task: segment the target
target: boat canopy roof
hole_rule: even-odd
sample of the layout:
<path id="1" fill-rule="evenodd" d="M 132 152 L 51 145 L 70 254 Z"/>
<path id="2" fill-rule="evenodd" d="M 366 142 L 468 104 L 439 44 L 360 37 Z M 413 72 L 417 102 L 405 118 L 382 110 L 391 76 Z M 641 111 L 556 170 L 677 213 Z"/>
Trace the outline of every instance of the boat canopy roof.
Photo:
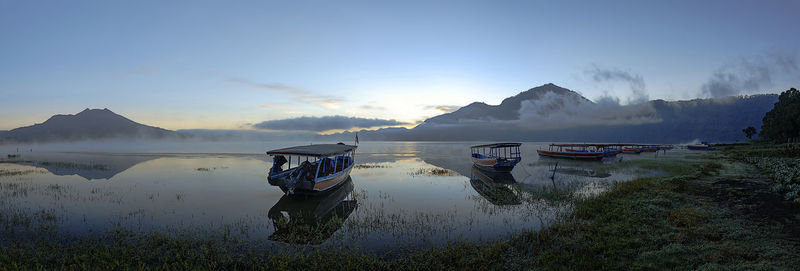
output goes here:
<path id="1" fill-rule="evenodd" d="M 638 147 L 659 146 L 671 146 L 673 145 L 665 144 L 623 144 L 619 143 L 611 144 L 557 144 L 553 143 L 555 144 L 549 144 L 552 146 L 573 147 L 582 147 L 597 146 L 601 147 L 612 146 L 634 146 Z"/>
<path id="2" fill-rule="evenodd" d="M 302 156 L 321 157 L 328 156 L 345 153 L 355 150 L 357 146 L 341 144 L 319 144 L 315 145 L 307 145 L 291 147 L 273 150 L 267 152 L 268 155 L 297 155 Z"/>
<path id="3" fill-rule="evenodd" d="M 488 144 L 471 146 L 471 148 L 480 148 L 487 147 L 494 148 L 513 147 L 517 147 L 521 145 L 521 143 L 494 143 L 492 144 Z"/>

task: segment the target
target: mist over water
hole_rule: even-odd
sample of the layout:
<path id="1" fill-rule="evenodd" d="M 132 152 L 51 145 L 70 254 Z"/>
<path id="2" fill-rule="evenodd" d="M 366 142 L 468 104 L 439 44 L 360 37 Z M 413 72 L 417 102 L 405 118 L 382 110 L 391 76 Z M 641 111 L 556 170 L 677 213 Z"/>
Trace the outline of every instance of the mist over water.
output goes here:
<path id="1" fill-rule="evenodd" d="M 560 191 L 567 194 L 586 195 L 597 193 L 613 182 L 630 180 L 642 174 L 659 174 L 615 166 L 620 160 L 655 159 L 683 154 L 679 151 L 660 154 L 627 155 L 601 162 L 588 162 L 540 159 L 534 150 L 546 147 L 548 143 L 524 143 L 522 147 L 523 159 L 510 174 L 498 175 L 474 169 L 469 156 L 469 146 L 475 142 L 363 142 L 356 153 L 356 166 L 351 173 L 352 190 L 335 192 L 330 196 L 295 203 L 278 188 L 269 185 L 265 179 L 272 160 L 263 153 L 270 149 L 310 143 L 306 142 L 126 142 L 110 142 L 28 145 L 34 151 L 22 152 L 16 160 L 2 157 L 0 167 L 34 171 L 29 175 L 0 177 L 0 189 L 4 208 L 18 207 L 33 213 L 46 210 L 58 218 L 60 234 L 88 234 L 112 230 L 119 225 L 135 231 L 187 231 L 196 234 L 223 229 L 233 230 L 237 236 L 279 244 L 292 243 L 284 237 L 295 225 L 286 226 L 285 221 L 298 221 L 297 214 L 313 214 L 312 222 L 342 220 L 332 231 L 316 237 L 313 242 L 379 251 L 401 246 L 422 247 L 442 245 L 455 240 L 485 241 L 498 239 L 523 230 L 536 230 L 549 224 L 558 213 L 569 210 L 569 204 L 544 197 L 541 191 Z"/>

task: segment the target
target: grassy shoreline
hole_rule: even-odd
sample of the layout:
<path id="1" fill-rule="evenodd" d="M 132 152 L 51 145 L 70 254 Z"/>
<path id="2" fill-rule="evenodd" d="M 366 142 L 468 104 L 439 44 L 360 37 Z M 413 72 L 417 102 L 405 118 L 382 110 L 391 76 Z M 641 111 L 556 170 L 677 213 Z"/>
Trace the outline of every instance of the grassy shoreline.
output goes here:
<path id="1" fill-rule="evenodd" d="M 253 244 L 243 240 L 223 240 L 225 236 L 210 236 L 196 237 L 155 233 L 138 233 L 121 230 L 70 242 L 52 242 L 45 234 L 29 242 L 3 242 L 0 248 L 0 266 L 10 269 L 62 268 L 67 269 L 192 269 L 347 270 L 358 269 L 381 270 L 398 270 L 459 269 L 466 270 L 504 269 L 519 270 L 533 269 L 552 270 L 637 270 L 670 269 L 731 270 L 792 269 L 800 265 L 800 238 L 798 208 L 770 190 L 772 179 L 754 165 L 743 162 L 744 157 L 773 155 L 767 143 L 728 146 L 694 162 L 678 161 L 660 161 L 641 165 L 644 169 L 665 171 L 668 176 L 640 178 L 632 181 L 616 183 L 597 197 L 573 199 L 573 211 L 561 217 L 552 225 L 538 232 L 523 232 L 503 241 L 488 243 L 455 243 L 443 248 L 428 249 L 397 257 L 328 249 L 298 248 L 278 252 L 255 249 Z"/>

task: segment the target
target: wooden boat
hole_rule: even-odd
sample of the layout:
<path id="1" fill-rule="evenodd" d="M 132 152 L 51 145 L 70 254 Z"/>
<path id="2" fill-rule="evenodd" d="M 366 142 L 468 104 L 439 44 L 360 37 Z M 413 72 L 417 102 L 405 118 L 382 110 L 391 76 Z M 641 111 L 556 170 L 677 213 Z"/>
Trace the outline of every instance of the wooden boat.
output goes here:
<path id="1" fill-rule="evenodd" d="M 656 152 L 660 150 L 659 147 L 655 146 L 644 146 L 643 148 L 642 146 L 642 151 L 645 152 Z"/>
<path id="2" fill-rule="evenodd" d="M 537 150 L 538 155 L 545 157 L 560 158 L 574 159 L 585 160 L 599 160 L 606 156 L 606 153 L 603 151 L 568 151 L 565 149 L 570 149 L 576 146 L 580 146 L 582 144 L 550 144 L 548 150 Z"/>
<path id="3" fill-rule="evenodd" d="M 642 144 L 620 144 L 622 153 L 638 154 L 644 152 L 656 152 L 662 150 L 670 150 L 674 148 L 672 145 L 664 145 Z"/>
<path id="4" fill-rule="evenodd" d="M 492 144 L 477 145 L 470 147 L 472 160 L 475 165 L 487 170 L 502 172 L 507 172 L 512 170 L 516 164 L 521 161 L 521 153 L 519 148 L 522 143 L 496 143 Z"/>
<path id="5" fill-rule="evenodd" d="M 287 194 L 297 194 L 312 195 L 326 192 L 339 186 L 346 181 L 354 165 L 354 154 L 357 146 L 339 144 L 326 144 L 298 146 L 268 151 L 267 155 L 273 156 L 273 165 L 269 172 L 268 180 L 271 185 L 280 187 Z M 284 170 L 282 166 L 288 162 L 288 168 Z"/>
<path id="6" fill-rule="evenodd" d="M 602 152 L 605 157 L 611 157 L 615 156 L 621 152 L 611 148 L 611 145 L 603 144 L 559 144 L 565 147 L 571 147 L 563 150 L 569 152 Z"/>
<path id="7" fill-rule="evenodd" d="M 622 153 L 622 150 L 620 146 L 618 145 L 604 145 L 604 150 L 606 153 L 606 157 L 612 157 L 617 155 L 618 154 Z"/>
<path id="8" fill-rule="evenodd" d="M 622 148 L 621 150 L 623 153 L 636 154 L 640 154 L 642 151 L 643 150 L 639 148 L 627 147 L 626 148 Z"/>
<path id="9" fill-rule="evenodd" d="M 343 224 L 346 219 L 357 207 L 357 200 L 351 196 L 354 186 L 352 180 L 348 177 L 346 181 L 339 187 L 322 197 L 313 197 L 307 198 L 285 195 L 269 210 L 268 215 L 275 230 L 267 239 L 287 243 L 306 244 L 321 244 L 336 232 Z"/>
<path id="10" fill-rule="evenodd" d="M 694 145 L 689 145 L 688 144 L 687 149 L 692 150 L 714 150 L 716 149 L 705 144 L 696 144 Z"/>

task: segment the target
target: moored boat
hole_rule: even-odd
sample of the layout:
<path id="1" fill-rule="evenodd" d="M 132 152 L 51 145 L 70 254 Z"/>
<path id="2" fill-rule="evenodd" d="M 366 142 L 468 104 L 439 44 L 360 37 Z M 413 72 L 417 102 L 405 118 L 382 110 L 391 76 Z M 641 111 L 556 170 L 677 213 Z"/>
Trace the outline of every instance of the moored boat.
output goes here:
<path id="1" fill-rule="evenodd" d="M 624 153 L 633 154 L 640 154 L 642 151 L 642 149 L 635 147 L 625 147 L 620 150 Z"/>
<path id="2" fill-rule="evenodd" d="M 299 194 L 312 195 L 326 192 L 338 187 L 346 181 L 354 165 L 354 156 L 357 146 L 339 144 L 325 144 L 298 146 L 268 151 L 267 155 L 273 156 L 273 165 L 269 172 L 268 180 L 271 185 L 280 187 L 287 194 Z M 288 163 L 287 169 L 283 169 L 283 165 Z"/>
<path id="3" fill-rule="evenodd" d="M 694 145 L 687 145 L 687 149 L 692 150 L 714 150 L 716 149 L 705 144 L 696 144 Z"/>
<path id="4" fill-rule="evenodd" d="M 478 145 L 470 147 L 471 151 L 471 157 L 474 164 L 486 170 L 505 172 L 511 171 L 517 163 L 521 162 L 521 154 L 520 149 L 521 143 L 495 143 L 491 144 Z"/>
<path id="5" fill-rule="evenodd" d="M 570 147 L 563 150 L 569 152 L 602 152 L 605 157 L 611 157 L 615 156 L 621 152 L 611 146 L 613 145 L 605 144 L 558 144 L 566 147 Z"/>
<path id="6" fill-rule="evenodd" d="M 599 160 L 606 156 L 606 152 L 595 149 L 594 151 L 587 150 L 583 151 L 573 149 L 579 144 L 550 144 L 548 150 L 537 150 L 538 155 L 545 157 L 560 158 L 574 159 L 587 160 Z"/>
<path id="7" fill-rule="evenodd" d="M 659 151 L 659 147 L 655 146 L 644 146 L 643 148 L 642 146 L 642 151 L 645 152 L 655 152 Z"/>

